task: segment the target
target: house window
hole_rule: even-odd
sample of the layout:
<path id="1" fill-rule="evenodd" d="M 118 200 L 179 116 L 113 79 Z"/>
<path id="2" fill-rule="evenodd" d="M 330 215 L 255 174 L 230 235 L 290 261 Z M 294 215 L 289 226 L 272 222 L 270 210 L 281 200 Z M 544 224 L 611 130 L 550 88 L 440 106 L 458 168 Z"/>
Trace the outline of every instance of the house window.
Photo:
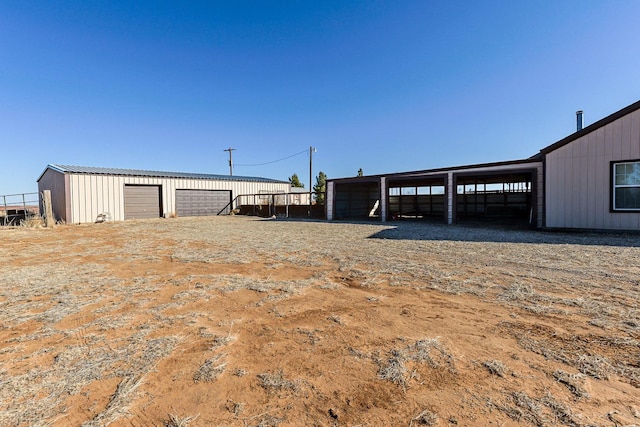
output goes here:
<path id="1" fill-rule="evenodd" d="M 613 168 L 613 183 L 612 206 L 614 211 L 640 211 L 640 161 L 631 161 L 629 162 L 617 162 L 612 164 Z"/>

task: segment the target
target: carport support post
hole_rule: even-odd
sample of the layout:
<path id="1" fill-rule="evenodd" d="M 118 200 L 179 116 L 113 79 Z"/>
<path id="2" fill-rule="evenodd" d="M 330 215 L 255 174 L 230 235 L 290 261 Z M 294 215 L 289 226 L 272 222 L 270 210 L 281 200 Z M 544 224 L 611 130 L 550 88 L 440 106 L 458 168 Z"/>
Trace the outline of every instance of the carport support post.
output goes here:
<path id="1" fill-rule="evenodd" d="M 330 180 L 327 184 L 325 200 L 326 213 L 326 217 L 328 221 L 334 220 L 334 183 Z"/>
<path id="2" fill-rule="evenodd" d="M 381 222 L 387 222 L 387 217 L 386 213 L 387 209 L 387 202 L 386 204 L 387 198 L 386 177 L 381 177 L 380 180 L 380 205 L 379 203 Z"/>
<path id="3" fill-rule="evenodd" d="M 285 196 L 286 214 L 286 218 L 289 218 L 289 194 L 288 192 Z"/>
<path id="4" fill-rule="evenodd" d="M 447 183 L 447 224 L 452 225 L 454 221 L 453 219 L 454 215 L 454 190 L 455 192 L 454 183 L 454 177 L 452 172 L 448 172 Z"/>

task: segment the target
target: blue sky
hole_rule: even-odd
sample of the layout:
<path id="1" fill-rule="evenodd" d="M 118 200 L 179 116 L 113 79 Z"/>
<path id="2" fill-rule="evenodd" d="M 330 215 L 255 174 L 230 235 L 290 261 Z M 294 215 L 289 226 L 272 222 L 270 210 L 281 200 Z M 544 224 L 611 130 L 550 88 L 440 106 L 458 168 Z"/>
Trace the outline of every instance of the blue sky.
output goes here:
<path id="1" fill-rule="evenodd" d="M 292 1 L 167 2 L 159 1 L 0 1 L 0 195 L 36 191 L 36 180 L 48 163 L 206 173 L 228 174 L 227 147 L 234 147 L 234 174 L 286 179 L 295 172 L 308 187 L 308 154 L 261 166 L 240 166 L 271 162 L 314 147 L 314 178 L 321 169 L 331 178 L 354 176 L 361 167 L 366 175 L 526 158 L 575 131 L 575 110 L 585 110 L 585 126 L 640 99 L 640 2 L 636 1 Z"/>

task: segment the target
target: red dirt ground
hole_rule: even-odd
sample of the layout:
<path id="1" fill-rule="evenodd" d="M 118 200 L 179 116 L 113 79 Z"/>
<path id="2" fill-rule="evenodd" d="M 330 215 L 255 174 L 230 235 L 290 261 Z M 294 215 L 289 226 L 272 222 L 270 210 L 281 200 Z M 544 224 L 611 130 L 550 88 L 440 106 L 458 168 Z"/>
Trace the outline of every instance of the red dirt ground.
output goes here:
<path id="1" fill-rule="evenodd" d="M 640 425 L 640 323 L 637 302 L 640 252 L 636 237 L 567 235 L 408 224 L 383 225 L 255 220 L 251 218 L 221 218 L 157 220 L 37 229 L 0 229 L 0 250 L 6 255 L 0 269 L 0 425 L 225 426 L 392 426 Z"/>

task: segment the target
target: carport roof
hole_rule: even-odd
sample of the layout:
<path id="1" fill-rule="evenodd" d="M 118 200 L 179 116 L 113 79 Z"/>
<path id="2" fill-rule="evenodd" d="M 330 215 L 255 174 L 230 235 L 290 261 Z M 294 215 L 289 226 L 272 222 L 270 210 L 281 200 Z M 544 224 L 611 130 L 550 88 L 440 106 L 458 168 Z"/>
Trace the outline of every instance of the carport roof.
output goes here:
<path id="1" fill-rule="evenodd" d="M 247 181 L 271 183 L 288 183 L 288 181 L 284 181 L 260 177 L 223 175 L 194 173 L 174 172 L 128 169 L 113 168 L 91 167 L 50 164 L 49 164 L 40 176 L 37 181 L 41 181 L 40 180 L 48 168 L 61 173 L 99 175 L 129 176 L 144 177 L 171 178 L 186 179 L 220 180 L 227 181 Z"/>
<path id="2" fill-rule="evenodd" d="M 521 170 L 523 165 L 528 165 L 542 161 L 542 157 L 539 153 L 527 159 L 488 163 L 477 164 L 431 169 L 375 175 L 368 175 L 361 177 L 352 177 L 329 179 L 326 180 L 338 183 L 344 182 L 353 183 L 365 183 L 378 182 L 381 177 L 388 179 L 417 178 L 424 177 L 428 175 L 444 174 L 451 171 L 460 172 L 475 169 L 482 169 L 499 168 L 513 166 L 513 170 Z M 504 170 L 499 171 L 504 173 Z"/>

